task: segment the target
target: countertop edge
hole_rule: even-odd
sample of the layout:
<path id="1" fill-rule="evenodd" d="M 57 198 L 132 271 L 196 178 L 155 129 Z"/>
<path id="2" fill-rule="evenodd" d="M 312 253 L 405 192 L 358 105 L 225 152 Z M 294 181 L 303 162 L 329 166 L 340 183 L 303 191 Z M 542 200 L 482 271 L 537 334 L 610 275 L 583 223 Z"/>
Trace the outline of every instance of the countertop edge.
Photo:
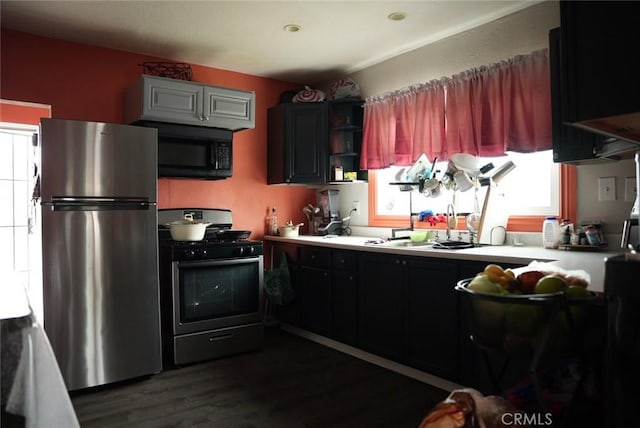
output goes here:
<path id="1" fill-rule="evenodd" d="M 371 237 L 336 237 L 304 236 L 292 237 L 265 236 L 264 240 L 270 242 L 277 242 L 324 247 L 366 252 L 446 259 L 529 265 L 532 261 L 545 262 L 565 270 L 583 270 L 590 276 L 590 290 L 598 292 L 604 292 L 604 274 L 606 258 L 624 253 L 623 249 L 618 252 L 612 251 L 582 252 L 526 246 L 519 247 L 511 246 L 494 246 L 455 250 L 447 250 L 433 249 L 429 247 L 397 247 L 385 245 L 365 244 Z"/>

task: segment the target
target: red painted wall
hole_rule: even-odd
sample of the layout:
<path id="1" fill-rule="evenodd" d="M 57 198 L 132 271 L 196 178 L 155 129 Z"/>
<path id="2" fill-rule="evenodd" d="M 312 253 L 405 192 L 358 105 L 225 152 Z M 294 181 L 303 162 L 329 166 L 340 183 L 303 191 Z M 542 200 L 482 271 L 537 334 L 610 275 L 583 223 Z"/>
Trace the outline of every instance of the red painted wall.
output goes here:
<path id="1" fill-rule="evenodd" d="M 2 28 L 0 48 L 0 99 L 46 104 L 51 106 L 51 116 L 56 118 L 123 123 L 123 91 L 142 74 L 142 63 L 148 61 L 170 60 L 46 38 Z M 315 191 L 301 186 L 266 186 L 266 168 L 267 108 L 277 104 L 282 91 L 298 88 L 296 84 L 192 64 L 193 81 L 255 91 L 256 95 L 256 128 L 234 133 L 234 177 L 217 181 L 159 179 L 158 207 L 162 208 L 181 207 L 212 207 L 232 209 L 235 229 L 252 230 L 251 239 L 262 239 L 267 206 L 276 205 L 280 224 L 290 219 L 298 223 L 305 219 L 301 209 L 308 203 L 315 203 Z"/>
<path id="2" fill-rule="evenodd" d="M 0 122 L 34 125 L 39 125 L 41 117 L 51 117 L 50 106 L 41 105 L 30 103 L 7 101 L 0 99 Z"/>

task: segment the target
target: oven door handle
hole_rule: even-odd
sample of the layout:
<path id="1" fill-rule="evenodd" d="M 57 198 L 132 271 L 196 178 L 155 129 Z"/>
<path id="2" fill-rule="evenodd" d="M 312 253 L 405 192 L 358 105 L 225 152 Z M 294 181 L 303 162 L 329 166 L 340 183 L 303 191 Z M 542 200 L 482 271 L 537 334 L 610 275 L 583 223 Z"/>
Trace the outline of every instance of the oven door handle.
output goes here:
<path id="1" fill-rule="evenodd" d="M 250 257 L 227 258 L 219 259 L 207 259 L 191 260 L 175 261 L 173 262 L 175 270 L 176 269 L 194 267 L 206 267 L 211 266 L 211 267 L 227 265 L 240 264 L 248 264 L 258 262 L 260 261 L 260 256 L 252 256 Z"/>

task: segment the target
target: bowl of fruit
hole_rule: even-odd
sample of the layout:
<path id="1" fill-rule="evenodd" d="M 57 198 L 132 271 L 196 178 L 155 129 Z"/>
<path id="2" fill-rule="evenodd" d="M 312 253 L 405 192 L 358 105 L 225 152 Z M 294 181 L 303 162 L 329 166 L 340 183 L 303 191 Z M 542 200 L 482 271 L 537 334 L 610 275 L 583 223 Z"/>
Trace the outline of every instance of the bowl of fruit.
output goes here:
<path id="1" fill-rule="evenodd" d="M 591 308 L 598 301 L 598 296 L 587 289 L 589 282 L 578 276 L 533 269 L 516 270 L 504 269 L 499 264 L 488 264 L 482 272 L 477 273 L 475 277 L 464 279 L 458 282 L 455 288 L 464 298 L 471 337 L 474 343 L 483 348 L 503 351 L 513 355 L 520 354 L 532 354 L 539 349 L 556 354 L 568 354 L 575 351 L 577 344 L 572 339 L 578 339 L 588 318 Z"/>

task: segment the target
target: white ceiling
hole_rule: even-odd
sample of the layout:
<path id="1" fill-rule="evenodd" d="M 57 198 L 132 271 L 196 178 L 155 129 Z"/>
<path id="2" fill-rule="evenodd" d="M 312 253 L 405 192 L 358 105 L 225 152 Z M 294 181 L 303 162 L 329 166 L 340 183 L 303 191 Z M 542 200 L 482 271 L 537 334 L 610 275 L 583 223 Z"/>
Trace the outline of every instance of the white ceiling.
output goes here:
<path id="1" fill-rule="evenodd" d="M 295 82 L 310 84 L 330 81 L 441 39 L 497 19 L 540 2 L 528 0 L 472 1 L 453 0 L 445 1 L 425 0 L 403 1 L 214 1 L 23 1 L 0 0 L 0 23 L 4 27 L 48 37 L 121 50 L 184 62 Z M 403 21 L 391 21 L 387 17 L 391 12 L 404 12 L 407 16 Z M 303 28 L 296 34 L 282 30 L 286 24 L 298 24 Z"/>

